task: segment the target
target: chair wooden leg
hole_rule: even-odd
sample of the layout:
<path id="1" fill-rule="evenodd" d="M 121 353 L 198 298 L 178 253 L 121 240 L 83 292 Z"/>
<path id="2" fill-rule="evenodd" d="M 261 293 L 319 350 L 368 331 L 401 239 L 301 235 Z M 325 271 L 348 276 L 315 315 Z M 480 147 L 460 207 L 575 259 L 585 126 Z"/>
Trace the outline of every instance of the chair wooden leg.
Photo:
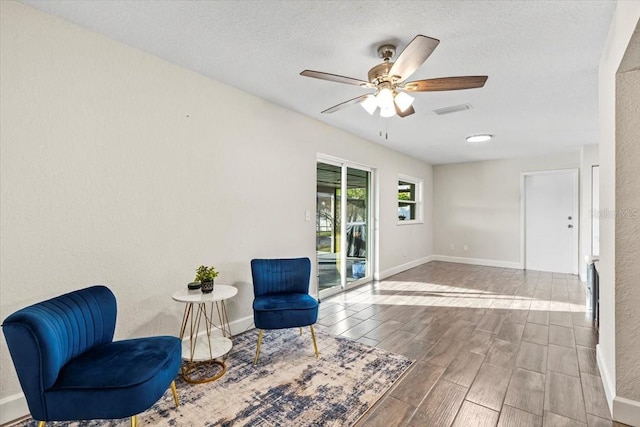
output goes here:
<path id="1" fill-rule="evenodd" d="M 177 387 L 176 389 L 175 381 L 172 381 L 171 385 L 171 389 L 173 394 L 175 405 L 177 408 L 179 405 L 179 400 L 177 392 Z"/>
<path id="2" fill-rule="evenodd" d="M 137 419 L 137 415 L 133 415 L 131 418 L 131 427 L 137 427 L 138 424 Z"/>
<path id="3" fill-rule="evenodd" d="M 299 331 L 300 337 L 302 334 L 302 329 L 300 326 Z"/>
<path id="4" fill-rule="evenodd" d="M 257 346 L 254 362 L 254 365 L 257 365 L 258 358 L 259 356 L 261 343 L 263 334 L 263 330 L 261 328 L 259 331 Z"/>
<path id="5" fill-rule="evenodd" d="M 39 421 L 38 423 L 38 427 L 44 427 L 46 424 L 46 422 L 44 421 Z"/>
<path id="6" fill-rule="evenodd" d="M 310 325 L 310 329 L 312 337 L 315 352 L 316 360 L 319 356 L 319 354 L 316 339 L 314 330 L 313 325 Z"/>

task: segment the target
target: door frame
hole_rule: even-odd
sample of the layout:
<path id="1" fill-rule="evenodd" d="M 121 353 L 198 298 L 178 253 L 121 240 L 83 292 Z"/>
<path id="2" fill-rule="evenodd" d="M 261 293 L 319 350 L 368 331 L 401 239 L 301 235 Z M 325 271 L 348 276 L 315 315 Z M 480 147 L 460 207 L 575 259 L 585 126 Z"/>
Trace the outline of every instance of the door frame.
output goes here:
<path id="1" fill-rule="evenodd" d="M 572 212 L 576 222 L 573 228 L 573 236 L 572 243 L 574 254 L 574 259 L 572 263 L 572 274 L 579 275 L 579 229 L 580 225 L 579 216 L 579 168 L 569 168 L 562 169 L 525 172 L 521 172 L 520 183 L 520 216 L 521 220 L 520 233 L 520 265 L 523 270 L 527 270 L 526 261 L 526 190 L 525 181 L 527 176 L 557 174 L 571 174 L 573 185 L 573 190 L 574 194 Z"/>
<path id="2" fill-rule="evenodd" d="M 368 241 L 367 246 L 368 256 L 367 261 L 370 265 L 369 274 L 362 278 L 351 282 L 346 282 L 346 276 L 342 277 L 343 282 L 338 286 L 323 290 L 320 296 L 320 291 L 319 276 L 316 276 L 316 286 L 318 299 L 328 297 L 348 290 L 366 283 L 373 281 L 374 276 L 377 276 L 378 268 L 378 237 L 379 229 L 375 226 L 375 222 L 378 216 L 378 208 L 377 175 L 374 167 L 360 163 L 321 153 L 317 153 L 316 158 L 316 163 L 324 163 L 342 167 L 342 182 L 346 183 L 346 168 L 352 168 L 366 171 L 370 173 L 368 199 Z M 341 260 L 341 265 L 346 266 L 346 253 L 343 249 L 340 254 Z M 346 218 L 346 204 L 341 202 L 341 209 L 345 210 L 341 214 L 341 218 Z M 318 272 L 318 260 L 316 255 L 316 272 Z M 341 233 L 341 238 L 346 238 L 346 233 Z M 346 222 L 342 221 L 341 226 L 343 223 L 346 231 Z M 314 184 L 317 186 L 317 176 Z"/>
<path id="3" fill-rule="evenodd" d="M 590 234 L 590 254 L 593 256 L 599 256 L 599 236 L 600 238 L 599 229 L 599 192 L 600 172 L 599 165 L 591 165 L 591 201 L 590 224 L 591 231 Z M 593 244 L 595 243 L 594 239 L 596 228 L 598 231 L 597 235 L 598 237 L 598 243 L 597 247 Z M 594 200 L 597 197 L 598 204 L 594 205 Z"/>

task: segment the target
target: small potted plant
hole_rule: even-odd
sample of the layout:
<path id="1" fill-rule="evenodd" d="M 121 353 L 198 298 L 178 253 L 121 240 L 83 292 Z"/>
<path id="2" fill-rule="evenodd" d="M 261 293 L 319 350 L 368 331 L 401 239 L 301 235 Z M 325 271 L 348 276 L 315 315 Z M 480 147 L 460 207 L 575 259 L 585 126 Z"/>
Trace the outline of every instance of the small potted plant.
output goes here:
<path id="1" fill-rule="evenodd" d="M 215 269 L 213 266 L 209 267 L 202 265 L 196 269 L 196 275 L 194 280 L 201 283 L 201 289 L 202 293 L 211 293 L 213 290 L 215 277 L 217 277 L 219 273 Z"/>

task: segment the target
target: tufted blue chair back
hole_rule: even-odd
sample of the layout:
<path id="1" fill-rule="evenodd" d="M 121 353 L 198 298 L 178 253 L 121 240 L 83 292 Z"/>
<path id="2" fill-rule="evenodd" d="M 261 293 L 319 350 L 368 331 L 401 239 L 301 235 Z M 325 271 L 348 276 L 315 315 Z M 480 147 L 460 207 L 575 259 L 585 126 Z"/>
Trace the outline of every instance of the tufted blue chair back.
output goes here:
<path id="1" fill-rule="evenodd" d="M 309 286 L 311 270 L 311 263 L 309 258 L 290 258 L 288 259 L 253 259 L 251 263 L 254 291 L 255 296 L 259 297 L 264 295 L 284 293 L 294 293 L 307 294 L 309 290 Z"/>
<path id="2" fill-rule="evenodd" d="M 6 318 L 2 326 L 21 385 L 27 399 L 32 415 L 45 413 L 43 395 L 55 382 L 62 367 L 69 361 L 90 349 L 113 341 L 117 310 L 115 297 L 109 289 L 103 286 L 93 286 L 29 306 L 14 313 Z"/>

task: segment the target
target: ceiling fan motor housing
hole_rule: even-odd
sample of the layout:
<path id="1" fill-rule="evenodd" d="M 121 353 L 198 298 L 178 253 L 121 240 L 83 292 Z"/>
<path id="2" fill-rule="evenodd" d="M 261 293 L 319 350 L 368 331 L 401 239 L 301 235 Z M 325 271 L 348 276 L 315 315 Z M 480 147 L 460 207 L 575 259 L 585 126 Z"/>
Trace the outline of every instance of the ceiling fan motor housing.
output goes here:
<path id="1" fill-rule="evenodd" d="M 377 53 L 380 58 L 384 59 L 384 62 L 370 69 L 368 73 L 368 78 L 370 82 L 376 85 L 385 82 L 390 82 L 388 75 L 390 70 L 394 63 L 389 60 L 395 56 L 396 50 L 396 46 L 389 44 L 386 45 L 381 45 L 378 49 Z"/>
<path id="2" fill-rule="evenodd" d="M 368 73 L 368 78 L 370 82 L 376 85 L 385 81 L 390 81 L 388 75 L 390 70 L 394 63 L 392 62 L 384 62 L 370 69 Z"/>

